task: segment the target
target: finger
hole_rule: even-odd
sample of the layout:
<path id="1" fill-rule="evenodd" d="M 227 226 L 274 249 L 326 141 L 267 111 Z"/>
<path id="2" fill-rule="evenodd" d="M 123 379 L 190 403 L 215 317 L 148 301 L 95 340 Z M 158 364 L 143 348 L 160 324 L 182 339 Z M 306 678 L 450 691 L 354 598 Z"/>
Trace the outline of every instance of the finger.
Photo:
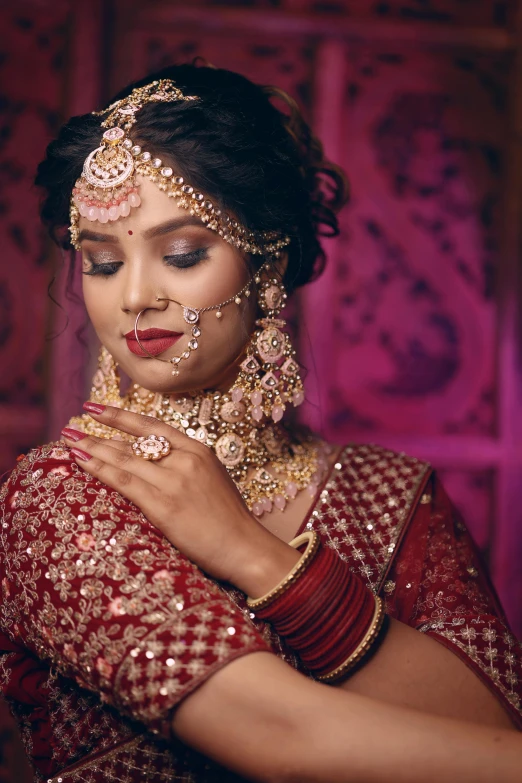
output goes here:
<path id="1" fill-rule="evenodd" d="M 191 450 L 200 445 L 186 435 L 173 427 L 152 417 L 124 410 L 111 406 L 104 406 L 87 402 L 83 406 L 87 413 L 96 420 L 112 428 L 138 437 L 151 434 L 162 435 L 170 442 L 173 448 L 182 448 Z"/>
<path id="2" fill-rule="evenodd" d="M 136 475 L 154 487 L 159 488 L 160 480 L 160 473 L 155 465 L 151 462 L 135 455 L 131 448 L 121 448 L 119 443 L 115 449 L 111 444 L 111 440 L 87 437 L 72 445 L 76 452 L 80 451 L 90 457 L 94 457 L 109 465 Z"/>
<path id="3" fill-rule="evenodd" d="M 85 433 L 70 427 L 66 427 L 62 429 L 61 434 L 62 439 L 70 446 L 83 441 L 88 437 L 94 442 L 105 442 L 109 444 L 115 449 L 132 453 L 132 442 L 123 440 L 121 437 L 102 438 L 92 435 L 88 435 Z"/>
<path id="4" fill-rule="evenodd" d="M 144 513 L 152 488 L 149 482 L 120 466 L 108 463 L 98 457 L 91 456 L 88 452 L 75 447 L 71 450 L 71 454 L 79 466 L 86 472 L 121 494 L 141 509 Z"/>

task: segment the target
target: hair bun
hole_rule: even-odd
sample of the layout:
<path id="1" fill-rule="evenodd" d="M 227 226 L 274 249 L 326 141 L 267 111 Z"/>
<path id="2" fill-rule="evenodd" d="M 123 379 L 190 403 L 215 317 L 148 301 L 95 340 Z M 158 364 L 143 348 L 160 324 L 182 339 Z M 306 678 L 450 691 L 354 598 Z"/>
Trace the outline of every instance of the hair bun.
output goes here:
<path id="1" fill-rule="evenodd" d="M 318 235 L 330 237 L 339 235 L 339 227 L 336 214 L 349 202 L 350 193 L 349 180 L 341 167 L 325 158 L 323 143 L 314 134 L 305 119 L 297 103 L 285 90 L 272 86 L 265 86 L 261 89 L 269 99 L 280 99 L 288 109 L 289 113 L 281 112 L 283 124 L 292 141 L 300 161 L 299 168 L 310 197 L 312 218 Z"/>

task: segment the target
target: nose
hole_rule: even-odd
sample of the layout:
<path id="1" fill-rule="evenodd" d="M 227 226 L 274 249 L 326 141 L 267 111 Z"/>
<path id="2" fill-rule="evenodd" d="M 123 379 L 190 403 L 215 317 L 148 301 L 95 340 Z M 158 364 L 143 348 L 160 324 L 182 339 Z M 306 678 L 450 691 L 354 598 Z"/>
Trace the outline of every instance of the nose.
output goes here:
<path id="1" fill-rule="evenodd" d="M 122 270 L 123 287 L 121 293 L 121 308 L 124 313 L 136 316 L 142 311 L 149 309 L 163 311 L 168 307 L 168 302 L 158 301 L 158 297 L 162 296 L 160 285 L 151 273 L 150 266 L 145 263 L 138 262 L 125 264 Z"/>

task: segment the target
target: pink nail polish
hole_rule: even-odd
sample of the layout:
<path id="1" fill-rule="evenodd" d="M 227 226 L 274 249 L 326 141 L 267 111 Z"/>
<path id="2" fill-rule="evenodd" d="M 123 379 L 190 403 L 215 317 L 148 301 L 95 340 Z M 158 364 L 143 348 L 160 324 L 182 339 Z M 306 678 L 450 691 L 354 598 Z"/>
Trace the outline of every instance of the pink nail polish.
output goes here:
<path id="1" fill-rule="evenodd" d="M 98 415 L 103 413 L 106 407 L 105 405 L 88 401 L 85 401 L 82 407 L 86 411 Z"/>
<path id="2" fill-rule="evenodd" d="M 71 454 L 73 454 L 78 459 L 83 461 L 87 461 L 91 459 L 91 455 L 79 449 L 73 448 L 71 450 Z"/>
<path id="3" fill-rule="evenodd" d="M 69 427 L 62 428 L 61 434 L 65 437 L 72 441 L 77 442 L 88 436 L 84 433 Z"/>

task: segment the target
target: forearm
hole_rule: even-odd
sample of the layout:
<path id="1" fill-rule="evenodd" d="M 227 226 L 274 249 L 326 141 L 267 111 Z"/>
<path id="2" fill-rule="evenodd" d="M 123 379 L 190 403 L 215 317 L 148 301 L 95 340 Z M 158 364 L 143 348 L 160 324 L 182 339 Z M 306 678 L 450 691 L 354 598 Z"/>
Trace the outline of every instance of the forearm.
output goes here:
<path id="1" fill-rule="evenodd" d="M 522 737 L 517 733 L 462 723 L 375 701 L 355 693 L 346 693 L 308 680 L 271 655 L 258 652 L 230 663 L 184 701 L 173 716 L 173 730 L 183 741 L 227 767 L 252 780 L 288 783 L 403 783 L 436 783 L 448 779 L 458 779 L 460 783 L 519 783 L 522 760 Z"/>

